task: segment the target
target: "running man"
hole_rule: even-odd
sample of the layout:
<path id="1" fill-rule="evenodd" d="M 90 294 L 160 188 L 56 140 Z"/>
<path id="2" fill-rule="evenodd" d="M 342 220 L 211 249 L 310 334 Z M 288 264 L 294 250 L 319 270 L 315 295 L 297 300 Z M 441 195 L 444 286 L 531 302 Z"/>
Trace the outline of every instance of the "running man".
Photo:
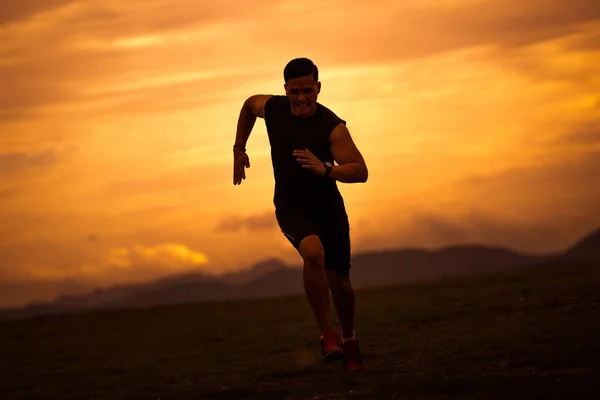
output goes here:
<path id="1" fill-rule="evenodd" d="M 308 58 L 298 58 L 289 62 L 283 70 L 285 95 L 252 95 L 245 101 L 240 113 L 234 147 L 234 185 L 239 185 L 246 178 L 245 169 L 251 167 L 245 147 L 257 117 L 264 118 L 271 149 L 271 156 L 275 182 L 274 195 L 275 216 L 282 232 L 302 257 L 304 290 L 321 331 L 320 345 L 322 360 L 341 360 L 345 370 L 358 370 L 362 368 L 362 359 L 354 326 L 355 298 L 349 274 L 351 252 L 349 223 L 343 199 L 337 187 L 337 181 L 345 183 L 367 182 L 368 172 L 364 159 L 353 141 L 344 120 L 316 101 L 321 88 L 317 66 Z M 330 290 L 341 327 L 340 333 L 333 329 L 330 317 Z"/>

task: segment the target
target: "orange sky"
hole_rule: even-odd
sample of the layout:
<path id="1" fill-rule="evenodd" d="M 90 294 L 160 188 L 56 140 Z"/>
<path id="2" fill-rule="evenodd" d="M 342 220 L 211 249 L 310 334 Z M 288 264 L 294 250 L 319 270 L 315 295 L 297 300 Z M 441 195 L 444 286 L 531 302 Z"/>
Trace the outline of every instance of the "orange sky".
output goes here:
<path id="1" fill-rule="evenodd" d="M 600 224 L 600 186 L 595 175 L 600 172 L 600 7 L 587 0 L 486 0 L 418 1 L 259 1 L 201 2 L 189 0 L 116 1 L 66 0 L 32 1 L 4 0 L 0 15 L 0 283 L 6 287 L 33 280 L 74 279 L 101 285 L 149 280 L 168 273 L 192 270 L 215 273 L 239 269 L 268 256 L 296 263 L 299 258 L 275 225 L 272 203 L 273 180 L 264 121 L 258 120 L 247 147 L 252 165 L 242 186 L 232 186 L 232 145 L 241 104 L 251 94 L 262 93 L 283 94 L 283 66 L 294 57 L 310 57 L 319 65 L 322 90 L 319 101 L 348 121 L 348 127 L 370 168 L 367 184 L 339 184 L 350 215 L 354 251 L 417 245 L 430 247 L 467 242 L 491 243 L 533 252 L 559 250 Z M 23 291 L 14 299 L 0 298 L 0 305 L 33 298 Z"/>

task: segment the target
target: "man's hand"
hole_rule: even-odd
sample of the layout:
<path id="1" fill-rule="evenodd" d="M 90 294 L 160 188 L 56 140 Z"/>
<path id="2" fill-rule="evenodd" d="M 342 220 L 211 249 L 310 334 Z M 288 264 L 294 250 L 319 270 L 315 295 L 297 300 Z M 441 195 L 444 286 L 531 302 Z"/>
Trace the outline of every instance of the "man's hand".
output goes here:
<path id="1" fill-rule="evenodd" d="M 326 169 L 322 161 L 319 160 L 311 151 L 307 149 L 305 150 L 295 150 L 293 153 L 294 157 L 296 157 L 297 161 L 303 164 L 302 167 L 308 169 L 309 169 L 318 175 L 323 176 L 325 175 Z"/>
<path id="2" fill-rule="evenodd" d="M 235 186 L 241 184 L 242 180 L 246 179 L 245 168 L 250 168 L 249 158 L 245 151 L 239 148 L 234 147 L 234 173 L 233 182 Z"/>

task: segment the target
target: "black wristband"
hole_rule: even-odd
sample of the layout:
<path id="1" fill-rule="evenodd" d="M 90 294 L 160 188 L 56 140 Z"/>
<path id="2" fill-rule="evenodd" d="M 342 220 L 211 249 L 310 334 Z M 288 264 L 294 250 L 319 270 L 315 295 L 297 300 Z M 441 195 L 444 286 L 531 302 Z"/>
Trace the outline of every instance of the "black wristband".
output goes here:
<path id="1" fill-rule="evenodd" d="M 324 162 L 323 164 L 324 164 L 326 170 L 324 176 L 327 177 L 330 175 L 332 168 L 333 170 L 333 165 L 329 163 Z"/>
<path id="2" fill-rule="evenodd" d="M 244 146 L 239 145 L 235 145 L 232 147 L 237 148 L 238 148 L 245 152 L 246 150 Z"/>

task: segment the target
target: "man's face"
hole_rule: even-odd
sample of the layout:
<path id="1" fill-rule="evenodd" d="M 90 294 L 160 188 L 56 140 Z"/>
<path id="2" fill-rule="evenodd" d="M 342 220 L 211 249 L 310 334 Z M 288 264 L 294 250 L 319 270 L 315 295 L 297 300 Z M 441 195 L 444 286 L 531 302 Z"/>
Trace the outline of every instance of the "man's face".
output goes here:
<path id="1" fill-rule="evenodd" d="M 293 79 L 290 79 L 284 87 L 286 91 L 286 94 L 290 101 L 292 114 L 301 117 L 307 117 L 313 114 L 316 109 L 317 98 L 320 91 L 321 86 L 320 82 L 315 82 L 312 74 L 307 76 Z"/>

